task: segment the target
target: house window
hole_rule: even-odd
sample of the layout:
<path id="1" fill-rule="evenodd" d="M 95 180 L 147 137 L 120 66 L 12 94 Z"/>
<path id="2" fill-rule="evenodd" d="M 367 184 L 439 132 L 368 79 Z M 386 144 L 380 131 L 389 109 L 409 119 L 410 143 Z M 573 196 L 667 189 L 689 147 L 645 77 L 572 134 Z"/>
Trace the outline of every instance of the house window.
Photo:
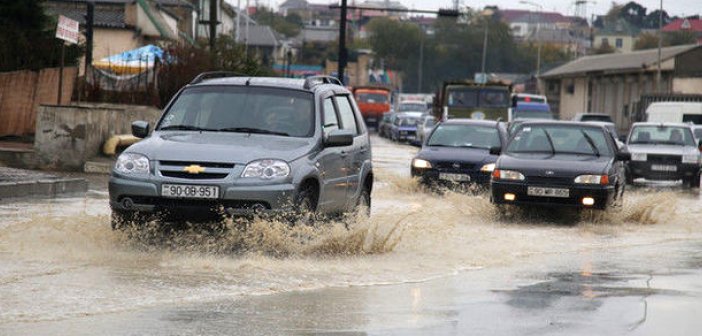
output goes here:
<path id="1" fill-rule="evenodd" d="M 615 41 L 616 48 L 622 48 L 623 46 L 623 39 L 621 38 L 617 38 Z"/>

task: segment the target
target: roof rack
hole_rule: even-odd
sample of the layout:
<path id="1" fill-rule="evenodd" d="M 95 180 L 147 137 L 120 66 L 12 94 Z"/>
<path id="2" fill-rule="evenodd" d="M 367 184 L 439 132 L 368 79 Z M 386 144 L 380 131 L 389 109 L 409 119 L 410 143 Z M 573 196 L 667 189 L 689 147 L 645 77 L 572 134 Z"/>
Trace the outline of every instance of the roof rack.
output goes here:
<path id="1" fill-rule="evenodd" d="M 334 84 L 338 85 L 343 86 L 343 85 L 339 79 L 335 77 L 331 76 L 312 76 L 305 79 L 305 82 L 303 87 L 306 89 L 310 89 L 316 85 L 323 84 Z"/>
<path id="2" fill-rule="evenodd" d="M 239 73 L 228 71 L 212 71 L 210 72 L 204 72 L 196 76 L 189 84 L 196 84 L 208 79 L 220 78 L 231 77 L 236 77 L 245 76 Z"/>

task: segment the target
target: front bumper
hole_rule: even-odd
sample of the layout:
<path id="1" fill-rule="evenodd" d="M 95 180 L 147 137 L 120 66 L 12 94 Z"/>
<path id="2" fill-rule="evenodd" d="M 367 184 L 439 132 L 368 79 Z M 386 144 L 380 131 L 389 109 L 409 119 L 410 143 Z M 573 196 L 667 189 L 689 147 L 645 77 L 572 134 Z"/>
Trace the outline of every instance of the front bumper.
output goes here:
<path id="1" fill-rule="evenodd" d="M 488 187 L 490 182 L 491 174 L 490 172 L 483 172 L 478 170 L 462 171 L 454 171 L 434 169 L 419 169 L 411 166 L 411 176 L 419 178 L 421 183 L 431 186 L 436 186 L 451 187 L 457 185 L 476 185 L 484 187 Z M 457 182 L 449 180 L 440 179 L 440 173 L 461 174 L 470 176 L 470 180 L 468 181 Z"/>
<path id="2" fill-rule="evenodd" d="M 626 166 L 627 170 L 627 174 L 635 178 L 638 177 L 642 177 L 648 180 L 661 180 L 665 181 L 678 180 L 685 178 L 690 178 L 700 174 L 700 166 L 696 164 L 670 163 L 660 163 L 645 161 L 629 161 Z M 661 171 L 652 169 L 652 165 L 657 165 L 676 166 L 675 171 Z"/>
<path id="3" fill-rule="evenodd" d="M 272 215 L 290 213 L 293 209 L 293 202 L 296 187 L 292 184 L 252 185 L 233 185 L 229 183 L 204 181 L 192 182 L 184 182 L 141 180 L 112 176 L 109 182 L 110 205 L 113 210 L 133 212 L 152 213 L 166 213 L 187 216 L 191 215 L 198 216 L 204 213 L 221 213 L 235 216 L 258 215 Z M 213 199 L 171 198 L 161 196 L 160 192 L 162 183 L 177 184 L 190 184 L 219 186 L 219 198 Z"/>
<path id="4" fill-rule="evenodd" d="M 490 182 L 491 194 L 491 201 L 495 204 L 535 205 L 561 207 L 559 206 L 582 208 L 589 208 L 603 210 L 607 208 L 613 201 L 615 194 L 615 188 L 611 185 L 604 186 L 596 185 L 571 185 L 567 186 L 559 185 L 529 185 L 525 183 L 497 181 Z M 569 197 L 565 198 L 555 197 L 531 196 L 526 193 L 529 186 L 535 187 L 558 188 L 565 188 L 569 189 Z M 594 199 L 594 204 L 590 206 L 583 205 L 582 199 L 586 197 L 590 197 Z M 512 201 L 505 200 L 505 193 L 510 193 L 515 195 L 515 199 Z"/>

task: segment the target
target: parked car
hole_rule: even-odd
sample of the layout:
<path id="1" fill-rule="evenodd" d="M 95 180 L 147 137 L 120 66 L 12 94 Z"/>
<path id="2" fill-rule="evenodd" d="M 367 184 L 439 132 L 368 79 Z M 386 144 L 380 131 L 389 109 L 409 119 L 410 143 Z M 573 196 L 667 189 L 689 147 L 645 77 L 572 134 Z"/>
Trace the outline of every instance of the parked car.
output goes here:
<path id="1" fill-rule="evenodd" d="M 422 113 L 416 112 L 406 112 L 404 113 L 398 113 L 394 118 L 390 130 L 391 140 L 401 142 L 406 141 L 414 141 L 416 138 L 417 124 Z"/>
<path id="2" fill-rule="evenodd" d="M 697 189 L 700 185 L 700 171 L 702 163 L 702 156 L 699 150 L 702 142 L 694 137 L 692 125 L 683 123 L 659 123 L 641 122 L 633 124 L 627 140 L 627 145 L 631 154 L 632 159 L 627 166 L 627 180 L 630 184 L 637 178 L 642 177 L 649 180 L 683 180 L 683 185 Z"/>
<path id="3" fill-rule="evenodd" d="M 379 123 L 378 128 L 378 132 L 379 136 L 387 138 L 390 138 L 390 130 L 392 126 L 392 123 L 395 117 L 396 113 L 394 112 L 388 112 L 384 113 Z"/>
<path id="4" fill-rule="evenodd" d="M 702 125 L 694 125 L 693 127 L 693 131 L 694 135 L 697 140 L 702 140 Z M 699 149 L 702 151 L 702 148 Z"/>
<path id="5" fill-rule="evenodd" d="M 546 121 L 525 121 L 516 131 L 503 152 L 498 148 L 491 150 L 491 154 L 501 154 L 496 163 L 491 182 L 491 201 L 497 205 L 510 204 L 521 206 L 537 205 L 558 207 L 565 206 L 580 208 L 605 209 L 609 207 L 622 205 L 625 186 L 625 169 L 623 163 L 630 158 L 627 152 L 618 150 L 613 137 L 602 125 L 580 122 Z"/>
<path id="6" fill-rule="evenodd" d="M 299 79 L 232 77 L 219 73 L 206 73 L 198 76 L 176 94 L 151 132 L 148 122 L 139 121 L 132 124 L 133 135 L 144 139 L 130 147 L 119 156 L 111 174 L 109 192 L 113 228 L 120 227 L 132 220 L 155 215 L 178 219 L 191 218 L 198 219 L 224 215 L 271 215 L 336 214 L 355 210 L 370 204 L 373 178 L 369 137 L 361 115 L 350 92 L 334 78 L 322 76 Z"/>
<path id="7" fill-rule="evenodd" d="M 446 185 L 471 183 L 484 186 L 488 185 L 497 155 L 490 154 L 490 149 L 495 147 L 500 148 L 507 143 L 508 134 L 504 123 L 493 121 L 481 121 L 469 119 L 450 119 L 438 124 L 412 162 L 411 167 L 411 176 L 419 177 L 422 182 L 429 185 L 441 184 Z"/>
<path id="8" fill-rule="evenodd" d="M 435 126 L 437 122 L 435 117 L 429 114 L 422 116 L 420 120 L 417 125 L 417 144 L 422 145 L 428 136 Z"/>
<path id="9" fill-rule="evenodd" d="M 587 112 L 589 113 L 579 113 L 572 119 L 573 121 L 584 122 L 594 121 L 601 122 L 608 122 L 612 123 L 614 122 L 609 114 L 601 113 L 593 113 Z"/>

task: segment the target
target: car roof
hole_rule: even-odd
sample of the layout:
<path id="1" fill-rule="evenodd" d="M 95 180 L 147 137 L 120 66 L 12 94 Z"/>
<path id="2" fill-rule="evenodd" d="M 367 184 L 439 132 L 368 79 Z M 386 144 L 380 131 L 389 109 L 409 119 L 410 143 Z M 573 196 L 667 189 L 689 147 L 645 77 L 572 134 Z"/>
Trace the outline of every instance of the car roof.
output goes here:
<path id="1" fill-rule="evenodd" d="M 603 128 L 605 123 L 589 122 L 573 121 L 551 120 L 525 119 L 521 124 L 522 126 L 535 125 L 554 125 L 571 126 L 575 126 L 595 128 Z"/>
<path id="2" fill-rule="evenodd" d="M 576 116 L 582 116 L 586 115 L 597 116 L 606 116 L 611 118 L 611 116 L 610 115 L 606 113 L 594 112 L 584 112 L 580 113 L 577 113 Z"/>
<path id="3" fill-rule="evenodd" d="M 632 127 L 639 126 L 661 126 L 680 127 L 691 127 L 692 125 L 688 123 L 667 122 L 637 122 L 633 124 L 632 123 Z"/>
<path id="4" fill-rule="evenodd" d="M 307 84 L 307 79 L 296 79 L 290 78 L 268 77 L 235 76 L 229 77 L 205 78 L 198 82 L 189 84 L 190 87 L 205 86 L 249 86 L 275 88 L 290 89 L 310 92 L 321 91 L 331 89 L 342 90 L 345 92 L 350 93 L 344 86 L 329 83 Z"/>
<path id="5" fill-rule="evenodd" d="M 494 120 L 480 120 L 464 118 L 455 118 L 453 119 L 448 119 L 442 122 L 442 124 L 451 124 L 470 125 L 491 126 L 495 126 L 499 124 L 499 122 Z"/>

